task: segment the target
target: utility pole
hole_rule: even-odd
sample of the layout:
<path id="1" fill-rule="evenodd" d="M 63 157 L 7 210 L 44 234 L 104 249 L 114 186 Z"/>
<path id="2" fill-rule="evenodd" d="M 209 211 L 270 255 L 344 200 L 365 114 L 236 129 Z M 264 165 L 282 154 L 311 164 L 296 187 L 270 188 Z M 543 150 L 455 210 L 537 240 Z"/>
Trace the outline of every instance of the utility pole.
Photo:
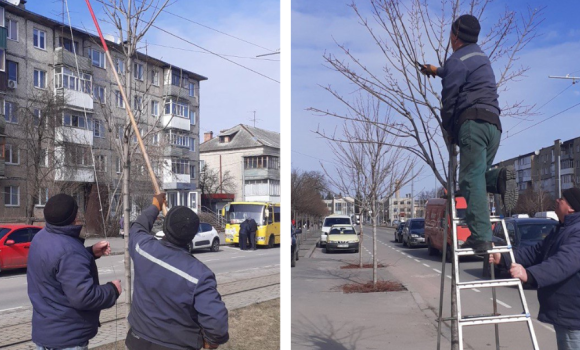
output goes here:
<path id="1" fill-rule="evenodd" d="M 414 164 L 411 166 L 412 170 L 412 179 L 411 192 L 412 190 L 411 197 L 411 218 L 414 218 Z"/>
<path id="2" fill-rule="evenodd" d="M 559 79 L 572 80 L 572 84 L 576 84 L 579 80 L 580 82 L 580 77 L 569 76 L 569 74 L 565 76 L 549 76 L 549 78 L 555 79 Z"/>
<path id="3" fill-rule="evenodd" d="M 559 139 L 558 139 L 554 141 L 554 154 L 556 159 L 555 174 L 556 186 L 557 194 L 557 198 L 561 198 L 562 196 L 561 175 L 561 143 Z"/>

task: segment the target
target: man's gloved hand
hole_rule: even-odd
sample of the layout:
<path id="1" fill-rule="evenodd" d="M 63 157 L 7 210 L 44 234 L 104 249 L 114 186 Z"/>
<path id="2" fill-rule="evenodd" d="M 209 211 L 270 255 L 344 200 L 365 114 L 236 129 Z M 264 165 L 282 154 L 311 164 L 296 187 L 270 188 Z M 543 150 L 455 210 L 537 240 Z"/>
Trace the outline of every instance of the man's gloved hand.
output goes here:
<path id="1" fill-rule="evenodd" d="M 435 66 L 430 64 L 423 64 L 420 69 L 421 73 L 430 77 L 432 76 L 435 77 L 437 76 L 437 71 L 438 67 Z"/>
<path id="2" fill-rule="evenodd" d="M 153 196 L 152 204 L 156 206 L 157 207 L 160 212 L 162 208 L 162 207 L 166 202 L 166 193 L 162 192 Z"/>

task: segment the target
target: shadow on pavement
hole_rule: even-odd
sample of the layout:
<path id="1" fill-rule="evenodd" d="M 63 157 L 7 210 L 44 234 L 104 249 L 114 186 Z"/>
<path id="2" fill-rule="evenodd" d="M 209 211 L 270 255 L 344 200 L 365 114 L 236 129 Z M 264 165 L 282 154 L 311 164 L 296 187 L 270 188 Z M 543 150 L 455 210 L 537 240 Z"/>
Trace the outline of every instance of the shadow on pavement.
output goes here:
<path id="1" fill-rule="evenodd" d="M 336 326 L 329 318 L 325 316 L 319 321 L 314 321 L 307 319 L 304 315 L 300 315 L 301 320 L 292 323 L 292 342 L 293 346 L 301 346 L 305 349 L 322 350 L 353 350 L 357 349 L 357 342 L 361 339 L 364 327 L 360 326 L 354 326 L 350 324 L 344 324 L 341 326 Z"/>

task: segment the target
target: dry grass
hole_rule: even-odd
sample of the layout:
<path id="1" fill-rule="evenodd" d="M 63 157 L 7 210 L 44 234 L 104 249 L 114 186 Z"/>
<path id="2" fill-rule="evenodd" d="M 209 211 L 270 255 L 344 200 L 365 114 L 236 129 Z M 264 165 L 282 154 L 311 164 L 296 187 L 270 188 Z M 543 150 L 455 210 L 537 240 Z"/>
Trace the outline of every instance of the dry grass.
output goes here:
<path id="1" fill-rule="evenodd" d="M 229 331 L 230 341 L 217 349 L 226 350 L 275 350 L 280 349 L 280 298 L 274 300 L 252 305 L 247 307 L 231 311 L 229 314 Z M 116 343 L 106 344 L 92 350 L 118 350 L 125 349 L 124 344 L 124 339 Z"/>
<path id="2" fill-rule="evenodd" d="M 341 287 L 344 293 L 365 293 L 384 292 L 405 291 L 406 289 L 402 284 L 398 282 L 388 281 L 379 281 L 374 286 L 372 281 L 363 284 L 346 284 Z"/>
<path id="3" fill-rule="evenodd" d="M 360 265 L 358 264 L 351 264 L 353 263 L 339 267 L 342 269 L 356 269 L 360 268 Z M 363 267 L 361 268 L 373 268 L 373 264 L 363 264 Z M 378 268 L 383 268 L 387 266 L 383 264 L 379 263 L 377 265 Z"/>

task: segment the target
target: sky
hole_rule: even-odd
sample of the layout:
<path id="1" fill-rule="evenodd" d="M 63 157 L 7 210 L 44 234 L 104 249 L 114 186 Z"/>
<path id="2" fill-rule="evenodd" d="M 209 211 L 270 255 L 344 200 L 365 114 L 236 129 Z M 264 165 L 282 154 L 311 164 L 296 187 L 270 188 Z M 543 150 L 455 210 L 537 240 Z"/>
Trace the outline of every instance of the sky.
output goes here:
<path id="1" fill-rule="evenodd" d="M 542 14 L 543 20 L 537 27 L 538 37 L 520 52 L 517 65 L 531 68 L 518 82 L 510 84 L 508 91 L 500 92 L 499 105 L 519 100 L 529 105 L 536 105 L 536 115 L 528 116 L 525 120 L 505 117 L 501 119 L 504 131 L 495 162 L 515 157 L 552 145 L 556 139 L 566 140 L 580 136 L 580 104 L 556 116 L 560 112 L 580 103 L 580 84 L 573 85 L 571 80 L 549 79 L 549 75 L 580 76 L 580 68 L 577 55 L 580 50 L 580 28 L 576 16 L 580 9 L 580 2 L 571 0 L 546 2 L 545 0 L 514 1 L 498 0 L 491 4 L 481 21 L 482 34 L 493 25 L 498 14 L 506 9 L 526 14 L 528 9 L 543 8 Z M 292 0 L 292 168 L 307 171 L 322 170 L 321 163 L 332 168 L 334 156 L 327 142 L 315 134 L 315 130 L 335 131 L 340 132 L 342 123 L 335 118 L 317 115 L 306 110 L 310 107 L 340 112 L 344 112 L 344 107 L 320 86 L 330 86 L 348 98 L 355 90 L 341 74 L 330 69 L 323 61 L 323 53 L 341 54 L 337 44 L 344 45 L 371 70 L 380 74 L 387 62 L 365 29 L 361 26 L 352 9 L 348 5 L 352 2 L 343 0 Z M 430 169 L 421 171 L 414 183 L 414 193 L 431 190 L 438 185 Z M 368 0 L 356 0 L 357 7 L 371 20 Z M 402 189 L 401 194 L 411 193 L 411 184 Z M 499 63 L 493 67 L 496 72 L 501 68 Z M 378 35 L 384 34 L 379 28 L 375 28 Z M 543 119 L 547 121 L 534 126 Z"/>
<path id="2" fill-rule="evenodd" d="M 216 135 L 221 130 L 228 129 L 238 124 L 254 125 L 253 119 L 255 110 L 256 127 L 280 132 L 280 83 L 280 55 L 276 54 L 257 58 L 256 56 L 275 52 L 280 49 L 280 4 L 278 0 L 232 0 L 200 1 L 178 0 L 170 1 L 170 5 L 158 18 L 155 25 L 212 52 L 219 54 L 234 62 L 257 72 L 253 72 L 216 56 L 205 53 L 200 49 L 155 28 L 151 29 L 142 41 L 141 51 L 145 51 L 146 42 L 149 55 L 209 78 L 200 84 L 200 134 L 211 131 Z M 64 0 L 28 0 L 26 9 L 62 22 Z M 92 33 L 96 32 L 85 1 L 69 1 L 68 5 L 73 26 Z M 104 34 L 114 35 L 115 31 L 110 24 L 101 3 L 95 0 L 91 2 Z M 66 15 L 64 23 L 69 24 Z M 186 19 L 172 15 L 176 14 Z"/>

